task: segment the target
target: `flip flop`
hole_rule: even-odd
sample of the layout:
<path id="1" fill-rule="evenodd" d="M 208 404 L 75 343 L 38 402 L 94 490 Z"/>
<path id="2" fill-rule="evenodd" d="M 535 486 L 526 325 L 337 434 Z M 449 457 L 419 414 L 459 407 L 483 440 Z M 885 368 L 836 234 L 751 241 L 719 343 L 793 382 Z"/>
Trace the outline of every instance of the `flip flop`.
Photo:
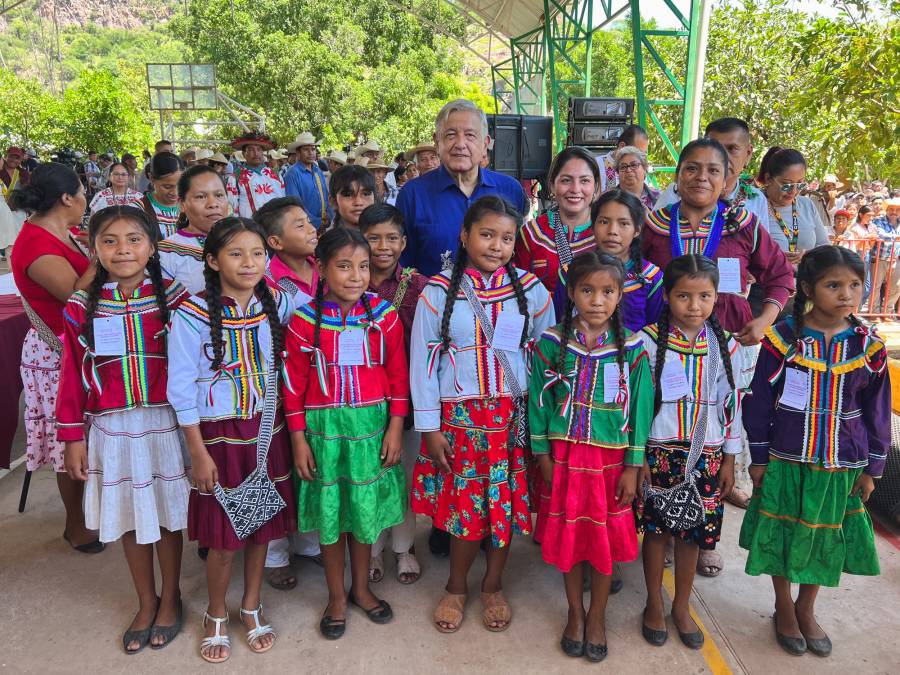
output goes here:
<path id="1" fill-rule="evenodd" d="M 438 631 L 445 633 L 454 633 L 459 630 L 464 617 L 464 608 L 466 600 L 466 594 L 453 594 L 446 591 L 444 595 L 440 600 L 433 614 L 433 622 Z M 440 625 L 447 624 L 454 626 L 452 628 Z"/>
<path id="2" fill-rule="evenodd" d="M 512 615 L 510 606 L 503 595 L 502 591 L 490 593 L 482 592 L 481 597 L 483 608 L 482 620 L 486 628 L 492 632 L 501 632 L 507 629 L 511 622 Z M 494 626 L 493 623 L 501 623 L 501 626 Z"/>

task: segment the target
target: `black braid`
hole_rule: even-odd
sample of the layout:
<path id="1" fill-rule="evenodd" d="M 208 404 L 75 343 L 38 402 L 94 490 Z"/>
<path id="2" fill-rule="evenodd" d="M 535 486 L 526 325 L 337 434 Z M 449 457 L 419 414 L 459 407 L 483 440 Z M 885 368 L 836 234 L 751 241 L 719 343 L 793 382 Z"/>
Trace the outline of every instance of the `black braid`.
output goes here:
<path id="1" fill-rule="evenodd" d="M 276 302 L 272 292 L 266 282 L 264 277 L 257 284 L 254 291 L 261 302 L 263 310 L 266 314 L 268 318 L 274 356 L 274 360 L 273 367 L 278 368 L 281 362 L 281 356 L 284 349 L 284 342 L 283 327 L 281 323 Z"/>
<path id="2" fill-rule="evenodd" d="M 574 303 L 570 297 L 567 296 L 561 328 L 561 334 L 560 349 L 557 361 L 557 372 L 561 375 L 564 373 L 567 345 L 572 328 L 573 317 L 574 313 Z"/>
<path id="3" fill-rule="evenodd" d="M 146 268 L 153 286 L 160 315 L 160 320 L 164 328 L 168 325 L 169 313 L 166 294 L 166 286 L 163 279 L 160 261 L 158 254 L 155 250 L 153 254 L 149 259 Z"/>
<path id="4" fill-rule="evenodd" d="M 670 313 L 669 306 L 666 302 L 664 305 L 657 324 L 657 329 L 658 333 L 656 343 L 656 362 L 654 366 L 654 379 L 655 383 L 654 400 L 654 417 L 658 414 L 661 407 L 662 400 L 661 383 L 661 375 L 664 367 L 666 350 L 668 345 L 668 339 L 670 320 Z"/>
<path id="5" fill-rule="evenodd" d="M 221 283 L 217 272 L 206 266 L 204 270 L 205 284 L 205 297 L 208 309 L 210 333 L 210 338 L 213 349 L 213 360 L 211 364 L 211 370 L 219 369 L 224 358 L 224 340 L 222 334 L 222 319 L 223 309 L 221 301 Z"/>
<path id="6" fill-rule="evenodd" d="M 103 285 L 110 279 L 107 271 L 103 266 L 98 263 L 95 276 L 87 290 L 87 301 L 85 309 L 85 321 L 82 329 L 82 333 L 85 337 L 89 349 L 93 350 L 94 346 L 93 325 L 93 319 L 96 311 Z"/>
<path id="7" fill-rule="evenodd" d="M 371 305 L 368 297 L 368 293 L 364 291 L 360 298 L 362 304 L 365 311 L 367 320 L 370 324 L 374 324 L 374 316 L 372 312 Z"/>
<path id="8" fill-rule="evenodd" d="M 707 320 L 711 327 L 716 337 L 719 344 L 719 349 L 729 385 L 733 391 L 735 388 L 735 382 L 732 369 L 732 363 L 728 346 L 728 340 L 715 314 L 712 314 Z"/>
<path id="9" fill-rule="evenodd" d="M 804 318 L 807 300 L 807 296 L 802 287 L 802 283 L 797 283 L 793 311 L 794 327 L 795 343 L 798 350 L 800 349 L 804 324 Z"/>
<path id="10" fill-rule="evenodd" d="M 314 334 L 313 347 L 318 349 L 320 342 L 320 337 L 322 313 L 322 307 L 324 300 L 324 289 L 325 283 L 324 279 L 320 276 L 317 283 L 315 298 L 315 313 Z"/>
<path id="11" fill-rule="evenodd" d="M 442 350 L 446 352 L 449 348 L 451 342 L 449 328 L 452 314 L 461 283 L 465 267 L 467 263 L 467 255 L 465 250 L 461 244 L 458 249 L 449 284 L 440 329 L 440 334 L 442 346 Z"/>
<path id="12" fill-rule="evenodd" d="M 643 259 L 641 251 L 641 241 L 639 236 L 635 236 L 630 245 L 629 253 L 631 262 L 632 262 L 635 274 L 642 284 L 649 285 L 650 279 L 644 276 L 643 271 Z"/>
<path id="13" fill-rule="evenodd" d="M 610 317 L 610 325 L 613 332 L 616 345 L 616 360 L 619 366 L 620 375 L 624 375 L 625 349 L 626 340 L 620 302 Z"/>
<path id="14" fill-rule="evenodd" d="M 520 313 L 524 318 L 523 328 L 520 342 L 520 346 L 524 345 L 528 338 L 529 332 L 529 320 L 530 316 L 528 310 L 527 299 L 518 274 L 518 270 L 514 267 L 513 263 L 510 261 L 505 264 L 505 269 L 509 277 L 515 293 L 517 303 Z"/>

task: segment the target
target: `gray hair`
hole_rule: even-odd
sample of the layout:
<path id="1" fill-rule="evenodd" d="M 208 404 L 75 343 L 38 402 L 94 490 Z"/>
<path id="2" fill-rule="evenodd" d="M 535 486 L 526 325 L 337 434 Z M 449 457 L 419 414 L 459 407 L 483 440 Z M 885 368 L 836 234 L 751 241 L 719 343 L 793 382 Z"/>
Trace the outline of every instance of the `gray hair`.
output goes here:
<path id="1" fill-rule="evenodd" d="M 473 113 L 477 115 L 481 123 L 482 131 L 482 138 L 486 137 L 488 133 L 487 115 L 470 100 L 461 98 L 449 102 L 444 105 L 439 112 L 435 121 L 435 134 L 439 137 L 444 123 L 452 113 L 459 112 L 464 112 Z"/>
<path id="2" fill-rule="evenodd" d="M 636 156 L 644 168 L 645 172 L 649 172 L 649 162 L 646 153 L 633 146 L 625 146 L 615 152 L 614 157 L 615 163 L 615 167 L 618 171 L 618 166 L 619 164 L 625 156 L 632 155 Z"/>

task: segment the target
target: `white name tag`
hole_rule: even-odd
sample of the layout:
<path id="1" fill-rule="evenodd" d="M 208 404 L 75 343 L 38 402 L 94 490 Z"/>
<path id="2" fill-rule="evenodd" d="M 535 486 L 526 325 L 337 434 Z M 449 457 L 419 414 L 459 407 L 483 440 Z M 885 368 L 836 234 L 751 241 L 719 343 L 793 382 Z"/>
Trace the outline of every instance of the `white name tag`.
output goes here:
<path id="1" fill-rule="evenodd" d="M 338 339 L 338 365 L 343 366 L 355 366 L 364 365 L 365 361 L 364 356 L 364 341 L 366 338 L 366 331 L 359 329 L 348 329 L 341 332 Z"/>
<path id="2" fill-rule="evenodd" d="M 688 380 L 682 363 L 680 359 L 673 359 L 665 362 L 660 378 L 660 384 L 663 401 L 676 401 L 688 395 L 690 390 Z"/>
<path id="3" fill-rule="evenodd" d="M 618 363 L 604 363 L 603 378 L 604 403 L 614 403 L 619 393 L 620 369 Z M 622 373 L 624 374 L 626 390 L 629 385 L 629 367 L 628 363 L 624 363 L 622 367 Z"/>
<path id="4" fill-rule="evenodd" d="M 718 290 L 721 293 L 732 293 L 739 294 L 743 292 L 741 276 L 740 262 L 738 258 L 718 258 L 717 263 L 720 277 L 719 281 Z"/>
<path id="5" fill-rule="evenodd" d="M 520 348 L 522 333 L 524 326 L 525 317 L 516 311 L 501 311 L 495 323 L 492 344 L 492 349 L 513 352 L 517 352 Z"/>
<path id="6" fill-rule="evenodd" d="M 126 346 L 124 317 L 118 316 L 98 317 L 93 319 L 94 354 L 100 356 L 124 356 Z"/>
<path id="7" fill-rule="evenodd" d="M 809 403 L 809 373 L 795 368 L 785 368 L 784 384 L 779 403 L 784 406 L 799 410 L 807 410 Z"/>

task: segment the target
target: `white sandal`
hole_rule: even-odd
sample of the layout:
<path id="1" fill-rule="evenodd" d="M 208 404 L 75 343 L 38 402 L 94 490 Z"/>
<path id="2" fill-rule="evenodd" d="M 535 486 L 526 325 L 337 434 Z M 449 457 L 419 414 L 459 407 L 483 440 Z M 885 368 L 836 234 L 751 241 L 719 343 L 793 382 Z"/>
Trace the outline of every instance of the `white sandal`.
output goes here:
<path id="1" fill-rule="evenodd" d="M 222 624 L 228 624 L 229 620 L 227 612 L 225 618 L 214 617 L 205 612 L 202 625 L 205 630 L 208 621 L 212 621 L 216 623 L 214 636 L 206 637 L 201 641 L 200 650 L 200 654 L 203 659 L 210 663 L 221 663 L 227 660 L 230 656 L 230 639 L 227 634 L 222 635 L 220 631 Z M 203 651 L 216 646 L 228 648 L 228 654 L 223 657 L 215 658 L 211 657 Z"/>
<path id="2" fill-rule="evenodd" d="M 256 627 L 248 631 L 246 637 L 249 648 L 255 653 L 263 653 L 271 649 L 274 645 L 277 634 L 270 624 L 260 625 L 259 614 L 262 610 L 261 602 L 256 610 L 251 610 L 239 609 L 243 621 L 243 615 L 248 615 L 253 617 Z M 261 648 L 254 648 L 253 643 L 265 635 L 273 635 L 273 640 L 268 646 Z"/>
<path id="3" fill-rule="evenodd" d="M 383 553 L 380 553 L 374 556 L 371 556 L 369 565 L 368 578 L 371 583 L 379 583 L 384 577 L 384 564 Z"/>
<path id="4" fill-rule="evenodd" d="M 396 554 L 397 562 L 397 569 L 396 578 L 402 584 L 408 585 L 414 583 L 420 579 L 421 575 L 421 569 L 416 557 L 410 552 L 406 552 Z M 403 581 L 402 575 L 416 575 L 410 580 Z"/>

